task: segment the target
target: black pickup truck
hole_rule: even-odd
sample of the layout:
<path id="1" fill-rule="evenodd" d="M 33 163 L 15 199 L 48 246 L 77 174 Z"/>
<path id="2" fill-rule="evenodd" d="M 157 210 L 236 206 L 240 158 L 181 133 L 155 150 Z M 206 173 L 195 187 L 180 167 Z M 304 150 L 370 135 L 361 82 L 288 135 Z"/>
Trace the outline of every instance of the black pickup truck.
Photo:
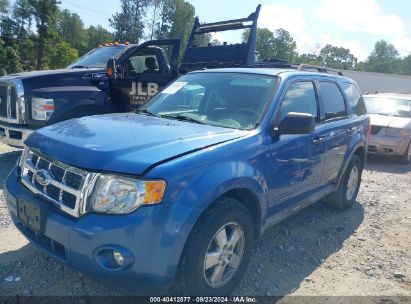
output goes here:
<path id="1" fill-rule="evenodd" d="M 39 128 L 69 119 L 97 114 L 119 112 L 127 112 L 135 110 L 142 106 L 148 98 L 155 94 L 179 75 L 193 70 L 239 66 L 252 64 L 254 60 L 257 21 L 261 5 L 258 5 L 257 10 L 246 18 L 212 23 L 201 23 L 196 17 L 181 63 L 178 62 L 180 43 L 180 39 L 152 40 L 139 45 L 131 44 L 114 44 L 93 49 L 65 69 L 57 70 L 26 72 L 0 77 L 0 142 L 14 146 L 23 147 L 23 142 L 31 132 Z M 246 29 L 251 31 L 247 43 L 213 45 L 200 45 L 199 36 L 215 32 Z"/>

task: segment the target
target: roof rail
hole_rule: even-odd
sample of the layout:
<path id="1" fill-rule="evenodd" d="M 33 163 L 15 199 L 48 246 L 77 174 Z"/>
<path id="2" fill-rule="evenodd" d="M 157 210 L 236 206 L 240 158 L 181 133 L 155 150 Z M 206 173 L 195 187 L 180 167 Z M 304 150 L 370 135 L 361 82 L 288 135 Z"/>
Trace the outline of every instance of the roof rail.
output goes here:
<path id="1" fill-rule="evenodd" d="M 314 71 L 312 70 L 322 73 L 326 73 L 330 74 L 333 73 L 340 76 L 344 76 L 342 72 L 336 69 L 326 67 L 322 66 L 313 65 L 307 64 L 300 64 L 297 69 L 297 70 L 304 71 Z"/>

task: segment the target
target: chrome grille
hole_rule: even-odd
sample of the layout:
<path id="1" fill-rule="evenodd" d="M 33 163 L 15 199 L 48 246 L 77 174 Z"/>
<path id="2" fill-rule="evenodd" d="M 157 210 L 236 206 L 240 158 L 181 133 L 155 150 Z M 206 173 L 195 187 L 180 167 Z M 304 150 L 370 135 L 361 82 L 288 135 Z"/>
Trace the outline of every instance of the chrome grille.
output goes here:
<path id="1" fill-rule="evenodd" d="M 25 123 L 25 106 L 24 91 L 23 84 L 21 80 L 9 80 L 3 77 L 4 80 L 0 80 L 0 120 L 5 122 L 12 123 Z"/>
<path id="2" fill-rule="evenodd" d="M 40 195 L 50 202 L 64 211 L 76 217 L 80 215 L 84 212 L 85 204 L 85 199 L 84 195 L 86 186 L 93 184 L 95 174 L 88 172 L 48 158 L 32 151 L 26 148 L 23 154 L 20 165 L 22 174 L 21 181 L 28 189 L 35 193 Z M 46 182 L 40 183 L 37 175 L 39 172 L 45 173 L 51 178 Z"/>

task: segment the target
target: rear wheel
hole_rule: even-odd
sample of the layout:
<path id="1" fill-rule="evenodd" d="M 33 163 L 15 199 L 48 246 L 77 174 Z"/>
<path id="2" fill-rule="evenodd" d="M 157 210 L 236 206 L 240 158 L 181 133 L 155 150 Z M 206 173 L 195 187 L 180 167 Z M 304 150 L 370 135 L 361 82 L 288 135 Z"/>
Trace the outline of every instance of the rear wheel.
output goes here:
<path id="1" fill-rule="evenodd" d="M 400 162 L 404 164 L 409 164 L 411 161 L 411 140 L 410 143 L 409 143 L 407 148 L 403 155 L 400 158 Z"/>
<path id="2" fill-rule="evenodd" d="M 196 295 L 229 295 L 241 280 L 246 269 L 250 258 L 255 239 L 255 235 L 254 228 L 250 213 L 241 203 L 234 199 L 226 197 L 222 197 L 217 201 L 215 206 L 204 214 L 193 230 L 187 242 L 183 255 L 180 267 L 180 288 L 183 294 Z"/>
<path id="3" fill-rule="evenodd" d="M 333 207 L 337 209 L 344 210 L 351 208 L 357 196 L 361 182 L 361 177 L 363 168 L 363 164 L 360 158 L 356 155 L 354 155 L 346 169 L 346 170 L 338 188 L 334 193 L 330 194 L 327 198 L 327 202 Z"/>

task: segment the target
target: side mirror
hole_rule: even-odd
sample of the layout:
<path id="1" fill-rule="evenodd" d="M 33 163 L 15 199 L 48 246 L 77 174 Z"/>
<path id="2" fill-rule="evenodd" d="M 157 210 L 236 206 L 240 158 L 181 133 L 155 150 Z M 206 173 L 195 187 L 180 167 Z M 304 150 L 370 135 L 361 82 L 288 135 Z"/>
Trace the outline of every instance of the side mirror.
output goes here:
<path id="1" fill-rule="evenodd" d="M 116 79 L 117 74 L 116 67 L 116 60 L 114 59 L 108 59 L 107 64 L 106 70 L 108 78 L 111 79 Z"/>
<path id="2" fill-rule="evenodd" d="M 312 133 L 315 129 L 315 118 L 312 114 L 302 113 L 290 112 L 281 120 L 276 131 L 277 134 L 307 134 Z"/>

